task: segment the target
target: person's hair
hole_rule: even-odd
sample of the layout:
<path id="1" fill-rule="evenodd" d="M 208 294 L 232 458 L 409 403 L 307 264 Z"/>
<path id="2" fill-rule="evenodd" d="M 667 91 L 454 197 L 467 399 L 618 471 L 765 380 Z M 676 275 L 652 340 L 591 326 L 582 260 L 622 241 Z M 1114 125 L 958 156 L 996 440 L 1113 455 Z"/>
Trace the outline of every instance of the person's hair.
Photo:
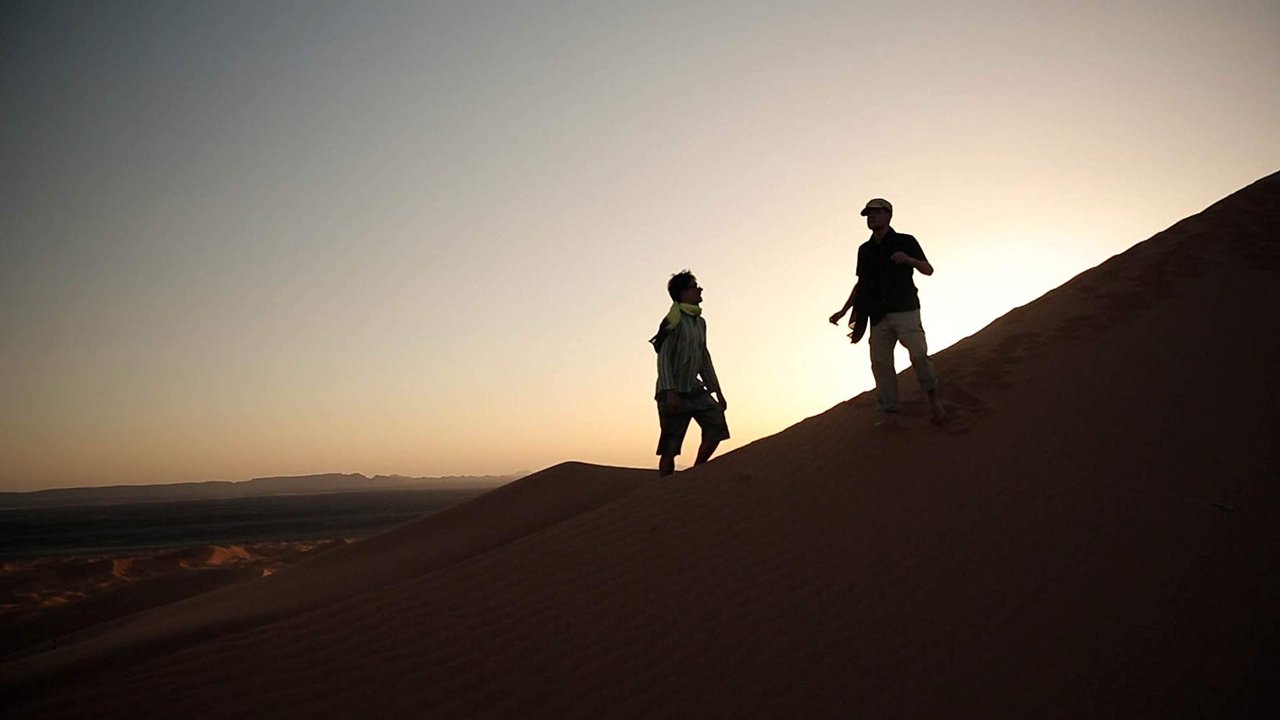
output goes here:
<path id="1" fill-rule="evenodd" d="M 696 281 L 692 272 L 688 269 L 685 269 L 680 272 L 673 274 L 667 284 L 668 293 L 674 302 L 678 302 L 681 293 Z"/>

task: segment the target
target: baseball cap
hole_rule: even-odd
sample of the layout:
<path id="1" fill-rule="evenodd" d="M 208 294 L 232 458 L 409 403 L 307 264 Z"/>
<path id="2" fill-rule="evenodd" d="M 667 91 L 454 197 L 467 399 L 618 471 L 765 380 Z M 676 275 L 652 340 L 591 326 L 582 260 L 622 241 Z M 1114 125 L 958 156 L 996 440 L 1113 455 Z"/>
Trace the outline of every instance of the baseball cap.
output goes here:
<path id="1" fill-rule="evenodd" d="M 859 214 L 866 217 L 868 210 L 875 208 L 881 208 L 892 214 L 893 210 L 891 203 L 885 199 L 879 198 L 875 198 L 868 201 L 864 209 Z"/>

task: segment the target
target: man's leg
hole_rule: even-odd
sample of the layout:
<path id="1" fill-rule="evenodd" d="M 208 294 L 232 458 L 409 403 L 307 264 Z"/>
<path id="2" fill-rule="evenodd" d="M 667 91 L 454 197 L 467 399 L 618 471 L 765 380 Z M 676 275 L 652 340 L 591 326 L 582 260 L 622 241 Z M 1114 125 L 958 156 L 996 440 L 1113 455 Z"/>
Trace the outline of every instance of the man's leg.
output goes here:
<path id="1" fill-rule="evenodd" d="M 878 398 L 878 407 L 881 412 L 893 413 L 898 411 L 897 384 L 896 373 L 894 365 L 894 349 L 898 339 L 890 318 L 886 316 L 870 328 L 869 348 L 872 371 L 875 379 Z"/>
<path id="2" fill-rule="evenodd" d="M 703 464 L 708 461 L 717 448 L 720 441 L 717 439 L 704 438 L 699 447 L 695 461 L 695 465 Z"/>
<path id="3" fill-rule="evenodd" d="M 699 424 L 702 434 L 702 440 L 696 456 L 695 465 L 707 462 L 715 451 L 722 440 L 730 438 L 729 432 L 724 412 L 709 394 L 703 394 L 691 401 L 691 405 L 694 409 L 694 418 Z"/>
<path id="4" fill-rule="evenodd" d="M 919 309 L 908 313 L 903 313 L 899 319 L 898 334 L 901 341 L 908 350 L 914 371 L 921 388 L 925 392 L 929 402 L 931 413 L 935 422 L 940 422 L 946 420 L 946 415 L 937 396 L 938 380 L 927 351 L 927 343 L 925 333 L 923 329 Z"/>
<path id="5" fill-rule="evenodd" d="M 656 453 L 660 458 L 658 469 L 660 478 L 671 474 L 675 472 L 675 457 L 680 454 L 691 416 L 683 406 L 680 411 L 672 412 L 667 410 L 663 402 L 658 402 L 657 407 L 660 423 L 660 434 Z"/>
<path id="6" fill-rule="evenodd" d="M 675 455 L 661 455 L 659 465 L 659 476 L 663 477 L 674 473 L 675 469 L 674 463 L 675 459 Z"/>

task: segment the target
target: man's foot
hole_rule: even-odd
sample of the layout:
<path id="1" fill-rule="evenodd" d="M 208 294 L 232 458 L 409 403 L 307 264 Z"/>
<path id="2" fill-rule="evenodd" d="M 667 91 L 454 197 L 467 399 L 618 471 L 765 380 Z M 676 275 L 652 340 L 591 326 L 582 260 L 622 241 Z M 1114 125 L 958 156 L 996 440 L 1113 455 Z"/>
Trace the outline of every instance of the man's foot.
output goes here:
<path id="1" fill-rule="evenodd" d="M 890 429 L 899 427 L 899 417 L 897 411 L 878 411 L 873 422 L 873 426 L 879 428 L 883 428 Z"/>
<path id="2" fill-rule="evenodd" d="M 941 403 L 941 402 L 936 401 L 931 404 L 931 420 L 933 424 L 938 425 L 944 424 L 949 420 L 949 416 L 946 412 Z"/>

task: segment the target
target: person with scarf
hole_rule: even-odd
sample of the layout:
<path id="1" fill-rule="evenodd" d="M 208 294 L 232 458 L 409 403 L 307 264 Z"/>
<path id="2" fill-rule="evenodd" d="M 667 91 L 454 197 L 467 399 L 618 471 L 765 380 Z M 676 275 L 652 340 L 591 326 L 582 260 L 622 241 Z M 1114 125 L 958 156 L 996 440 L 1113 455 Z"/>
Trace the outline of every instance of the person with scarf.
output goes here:
<path id="1" fill-rule="evenodd" d="M 667 289 L 673 303 L 666 317 L 660 322 L 657 334 L 650 340 L 657 354 L 658 376 L 655 395 L 660 423 L 660 435 L 656 453 L 659 457 L 659 476 L 667 476 L 675 471 L 675 457 L 681 453 L 684 438 L 691 420 L 696 420 L 702 431 L 702 439 L 694 464 L 706 463 L 722 441 L 730 437 L 725 415 L 727 402 L 718 380 L 706 342 L 706 326 L 701 310 L 702 291 L 691 271 L 685 270 L 672 276 Z"/>

